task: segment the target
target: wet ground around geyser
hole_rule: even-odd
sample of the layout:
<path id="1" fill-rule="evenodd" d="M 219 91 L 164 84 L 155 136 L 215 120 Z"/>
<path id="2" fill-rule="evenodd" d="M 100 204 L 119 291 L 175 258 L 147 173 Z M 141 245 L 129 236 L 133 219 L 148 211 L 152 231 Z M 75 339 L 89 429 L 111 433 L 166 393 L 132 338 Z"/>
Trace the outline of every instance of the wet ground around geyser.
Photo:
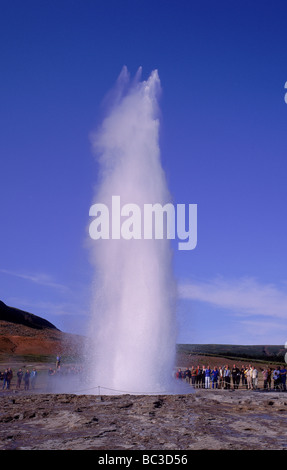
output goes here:
<path id="1" fill-rule="evenodd" d="M 1 391 L 0 433 L 0 449 L 5 450 L 21 449 L 34 450 L 175 450 L 236 450 L 287 449 L 287 393 L 237 390 L 200 390 L 192 394 L 178 395 L 118 395 L 110 396 L 36 393 Z"/>

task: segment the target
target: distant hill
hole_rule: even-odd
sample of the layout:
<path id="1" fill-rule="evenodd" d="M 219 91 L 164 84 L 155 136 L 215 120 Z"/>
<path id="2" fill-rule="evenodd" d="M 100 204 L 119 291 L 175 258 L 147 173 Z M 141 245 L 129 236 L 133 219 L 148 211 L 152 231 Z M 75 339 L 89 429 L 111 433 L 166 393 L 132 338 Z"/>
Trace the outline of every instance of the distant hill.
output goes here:
<path id="1" fill-rule="evenodd" d="M 225 358 L 249 359 L 273 362 L 284 362 L 284 358 L 286 351 L 284 345 L 239 345 L 217 344 L 177 344 L 177 350 L 178 354 L 190 355 L 195 356 L 199 355 L 220 357 Z"/>
<path id="2" fill-rule="evenodd" d="M 52 329 L 57 329 L 53 324 L 46 320 L 40 317 L 22 310 L 13 307 L 7 306 L 4 302 L 0 301 L 0 321 L 5 321 L 30 327 L 36 329 L 43 329 L 47 328 Z"/>
<path id="3" fill-rule="evenodd" d="M 58 354 L 75 357 L 81 355 L 85 341 L 85 338 L 79 335 L 66 333 L 61 331 L 53 324 L 41 317 L 16 308 L 7 306 L 4 302 L 0 301 L 0 356 L 12 358 L 16 356 L 43 356 L 41 357 L 55 356 Z"/>

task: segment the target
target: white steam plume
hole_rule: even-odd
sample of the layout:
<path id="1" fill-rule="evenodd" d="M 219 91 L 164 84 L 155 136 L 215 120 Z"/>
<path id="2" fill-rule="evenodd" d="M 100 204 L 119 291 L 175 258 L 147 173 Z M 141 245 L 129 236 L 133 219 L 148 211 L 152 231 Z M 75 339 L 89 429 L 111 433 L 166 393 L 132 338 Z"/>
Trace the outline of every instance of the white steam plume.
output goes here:
<path id="1" fill-rule="evenodd" d="M 93 385 L 124 392 L 149 392 L 166 391 L 171 385 L 175 354 L 176 334 L 175 304 L 176 288 L 172 268 L 172 254 L 169 240 L 164 239 L 158 240 L 131 239 L 127 240 L 122 239 L 96 240 L 91 241 L 91 253 L 96 272 L 93 289 L 94 293 L 90 331 L 92 339 L 92 350 L 89 355 L 89 360 L 93 367 L 92 374 Z M 163 205 L 171 201 L 160 159 L 159 137 L 158 98 L 161 87 L 157 71 L 153 71 L 147 81 L 141 81 L 139 69 L 135 80 L 131 82 L 125 66 L 119 77 L 116 88 L 113 93 L 113 105 L 110 109 L 100 128 L 93 137 L 93 144 L 100 168 L 100 177 L 95 202 L 102 203 L 111 209 L 112 196 L 120 195 L 121 204 L 134 203 L 141 207 L 148 203 L 159 203 Z"/>

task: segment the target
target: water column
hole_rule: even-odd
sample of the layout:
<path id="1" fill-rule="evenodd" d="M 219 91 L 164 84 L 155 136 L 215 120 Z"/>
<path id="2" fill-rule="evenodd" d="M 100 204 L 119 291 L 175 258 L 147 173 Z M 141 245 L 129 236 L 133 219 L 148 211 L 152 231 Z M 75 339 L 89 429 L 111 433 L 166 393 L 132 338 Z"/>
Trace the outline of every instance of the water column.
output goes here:
<path id="1" fill-rule="evenodd" d="M 128 70 L 124 67 L 120 75 L 108 107 L 108 113 L 92 139 L 99 170 L 94 201 L 106 205 L 109 210 L 109 237 L 91 241 L 91 257 L 95 272 L 92 303 L 91 322 L 89 326 L 89 334 L 91 341 L 88 354 L 93 386 L 124 392 L 153 392 L 168 391 L 171 386 L 175 354 L 176 336 L 176 320 L 175 313 L 176 287 L 172 267 L 172 254 L 170 241 L 166 239 L 143 239 L 144 227 L 141 226 L 141 237 L 137 237 L 135 229 L 132 225 L 132 218 L 122 217 L 121 222 L 128 221 L 132 235 L 129 240 L 122 237 L 118 226 L 113 225 L 112 201 L 114 196 L 120 196 L 121 206 L 133 203 L 143 210 L 144 204 L 159 204 L 164 205 L 171 200 L 161 162 L 159 143 L 159 115 L 158 98 L 161 86 L 157 71 L 153 71 L 147 81 L 141 81 L 140 70 L 134 80 L 130 80 Z"/>

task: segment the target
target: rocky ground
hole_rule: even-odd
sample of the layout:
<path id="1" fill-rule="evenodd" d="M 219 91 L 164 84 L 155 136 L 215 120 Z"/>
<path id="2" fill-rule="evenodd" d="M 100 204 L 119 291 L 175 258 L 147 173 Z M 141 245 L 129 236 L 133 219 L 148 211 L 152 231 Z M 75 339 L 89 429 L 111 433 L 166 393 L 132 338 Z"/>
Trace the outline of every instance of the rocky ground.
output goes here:
<path id="1" fill-rule="evenodd" d="M 5 450 L 69 450 L 204 450 L 236 450 L 287 449 L 287 392 L 232 390 L 208 390 L 200 389 L 193 393 L 181 395 L 148 396 L 126 395 L 111 396 L 39 393 L 28 391 L 1 391 L 0 434 L 0 449 Z"/>

